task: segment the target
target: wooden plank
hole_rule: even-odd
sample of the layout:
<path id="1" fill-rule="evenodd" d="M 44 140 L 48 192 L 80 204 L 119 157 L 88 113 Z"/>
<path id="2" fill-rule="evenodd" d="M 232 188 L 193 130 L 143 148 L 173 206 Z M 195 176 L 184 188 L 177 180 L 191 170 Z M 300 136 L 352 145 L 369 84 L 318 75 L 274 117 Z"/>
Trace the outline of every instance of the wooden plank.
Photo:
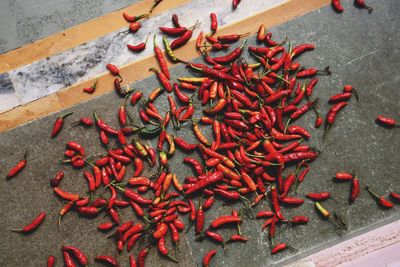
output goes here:
<path id="1" fill-rule="evenodd" d="M 6 131 L 29 121 L 69 107 L 96 96 L 102 95 L 112 90 L 114 77 L 107 73 L 96 78 L 64 89 L 54 94 L 50 95 L 0 114 L 0 132 Z M 219 34 L 252 32 L 256 32 L 260 24 L 264 23 L 267 27 L 271 27 L 280 24 L 327 5 L 330 4 L 330 0 L 291 0 L 281 5 L 262 12 L 237 23 L 225 27 L 218 31 Z M 121 70 L 122 75 L 125 79 L 124 84 L 133 82 L 155 74 L 147 71 L 151 66 L 156 66 L 156 62 L 154 56 L 149 57 L 122 67 Z M 188 44 L 176 51 L 176 55 L 180 58 L 187 61 L 198 56 L 194 47 L 195 40 L 193 39 Z M 82 88 L 92 85 L 96 79 L 100 80 L 96 89 L 96 93 L 92 95 L 82 93 Z M 51 105 L 43 105 L 37 103 L 47 103 L 51 101 Z M 36 110 L 37 105 L 41 108 Z"/>
<path id="2" fill-rule="evenodd" d="M 73 48 L 79 45 L 90 41 L 127 26 L 128 24 L 122 17 L 122 12 L 139 15 L 148 11 L 154 2 L 154 0 L 144 0 L 133 5 L 113 12 L 89 21 L 74 27 L 34 42 L 0 55 L 0 73 L 6 72 L 47 57 L 52 56 Z M 190 2 L 190 0 L 171 0 L 164 1 L 153 11 L 152 16 L 154 16 L 168 10 L 172 9 Z"/>

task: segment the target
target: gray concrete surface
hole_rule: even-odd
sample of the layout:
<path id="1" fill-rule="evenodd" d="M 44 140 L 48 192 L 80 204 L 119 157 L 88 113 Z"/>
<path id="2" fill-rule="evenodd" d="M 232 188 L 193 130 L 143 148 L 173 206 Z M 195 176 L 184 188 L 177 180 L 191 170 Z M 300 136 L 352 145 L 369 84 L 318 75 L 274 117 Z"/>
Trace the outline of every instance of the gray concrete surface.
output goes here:
<path id="1" fill-rule="evenodd" d="M 400 97 L 400 75 L 398 71 L 400 35 L 395 31 L 400 24 L 398 13 L 400 3 L 395 0 L 381 2 L 376 0 L 369 3 L 376 8 L 372 14 L 354 8 L 345 3 L 346 11 L 340 16 L 327 7 L 271 29 L 277 40 L 288 36 L 293 43 L 311 42 L 317 44 L 317 49 L 302 56 L 300 60 L 304 66 L 323 68 L 329 64 L 334 75 L 328 77 L 321 77 L 314 94 L 321 99 L 320 110 L 324 115 L 329 107 L 326 102 L 328 97 L 340 91 L 344 84 L 351 84 L 358 89 L 360 100 L 358 104 L 353 98 L 348 106 L 339 115 L 326 140 L 322 143 L 322 129 L 313 129 L 314 113 L 309 113 L 297 123 L 311 130 L 313 137 L 309 143 L 322 151 L 321 155 L 312 165 L 311 171 L 298 191 L 300 196 L 311 191 L 329 191 L 336 195 L 337 203 L 325 201 L 326 208 L 339 210 L 348 219 L 349 231 L 339 234 L 330 223 L 321 219 L 313 208 L 313 203 L 308 200 L 299 208 L 284 208 L 287 216 L 302 214 L 309 216 L 312 221 L 307 225 L 293 228 L 279 227 L 276 240 L 286 242 L 296 250 L 289 250 L 271 257 L 267 234 L 260 231 L 262 222 L 245 217 L 242 226 L 243 234 L 251 239 L 245 244 L 229 245 L 226 253 L 215 244 L 207 241 L 194 242 L 193 228 L 182 241 L 177 251 L 181 266 L 194 266 L 200 264 L 204 253 L 211 249 L 218 248 L 218 252 L 213 261 L 213 266 L 260 266 L 281 265 L 367 230 L 400 218 L 400 205 L 388 211 L 380 209 L 367 193 L 363 190 L 354 204 L 348 205 L 349 183 L 332 183 L 334 172 L 356 170 L 360 178 L 362 187 L 368 184 L 381 194 L 386 194 L 392 190 L 400 191 L 399 175 L 400 171 L 400 129 L 385 129 L 375 124 L 374 119 L 379 112 L 399 119 Z M 44 264 L 49 254 L 55 254 L 59 265 L 61 261 L 60 245 L 65 244 L 77 245 L 92 258 L 99 253 L 115 254 L 113 243 L 95 229 L 97 223 L 104 220 L 103 215 L 91 220 L 79 218 L 75 213 L 70 213 L 63 219 L 62 228 L 57 230 L 57 213 L 63 204 L 52 195 L 48 182 L 60 168 L 66 171 L 63 188 L 83 194 L 87 184 L 80 172 L 58 164 L 58 160 L 63 158 L 64 144 L 71 139 L 80 142 L 87 148 L 88 155 L 103 153 L 95 129 L 71 128 L 67 126 L 55 140 L 49 140 L 50 129 L 56 117 L 71 110 L 75 112 L 68 122 L 83 116 L 89 116 L 95 107 L 104 119 L 116 125 L 117 109 L 121 101 L 113 92 L 44 118 L 32 122 L 0 135 L 0 177 L 5 177 L 7 171 L 23 154 L 26 149 L 30 152 L 28 165 L 22 173 L 10 181 L 0 180 L 1 209 L 0 224 L 0 266 L 38 266 Z M 8 228 L 22 225 L 41 210 L 48 211 L 48 216 L 43 225 L 33 234 L 25 236 L 10 232 Z M 181 164 L 183 153 L 178 153 L 171 159 L 171 168 L 181 179 L 191 174 L 191 170 Z M 218 204 L 206 212 L 206 225 L 213 219 L 241 205 L 225 206 Z M 152 77 L 134 84 L 135 88 L 143 89 L 147 93 L 159 83 Z M 158 256 L 153 247 L 148 266 L 165 266 L 171 263 Z M 171 71 L 174 78 L 188 74 L 182 65 Z M 193 141 L 189 128 L 183 127 L 178 134 Z M 159 99 L 156 104 L 164 111 L 168 106 L 166 98 Z M 220 231 L 226 239 L 232 233 L 232 229 L 224 229 Z M 120 257 L 123 266 L 127 266 L 127 256 L 125 252 Z M 124 219 L 131 217 L 131 210 L 123 210 Z M 249 44 L 254 45 L 254 38 L 250 38 Z M 128 107 L 130 112 L 136 112 L 133 107 Z M 267 207 L 263 204 L 257 210 Z"/>
<path id="2" fill-rule="evenodd" d="M 140 0 L 92 0 L 88 1 L 74 0 L 2 0 L 0 3 L 0 54 L 19 47 L 80 24 L 108 13 L 125 7 Z"/>

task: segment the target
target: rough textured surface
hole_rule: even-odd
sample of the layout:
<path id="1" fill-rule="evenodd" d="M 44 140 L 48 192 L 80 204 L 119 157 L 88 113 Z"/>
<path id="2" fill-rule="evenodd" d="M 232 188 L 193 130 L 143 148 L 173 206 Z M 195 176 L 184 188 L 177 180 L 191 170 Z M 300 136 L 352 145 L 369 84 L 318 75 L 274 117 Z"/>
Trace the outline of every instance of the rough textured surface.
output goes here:
<path id="1" fill-rule="evenodd" d="M 298 208 L 284 209 L 287 217 L 303 213 L 311 218 L 309 225 L 294 228 L 280 227 L 277 234 L 277 241 L 285 241 L 298 251 L 288 250 L 272 257 L 266 233 L 260 233 L 261 222 L 245 217 L 241 231 L 251 239 L 245 244 L 230 245 L 225 255 L 221 247 L 212 262 L 220 266 L 243 266 L 278 265 L 298 258 L 377 226 L 400 218 L 399 205 L 389 211 L 381 210 L 364 190 L 354 204 L 348 206 L 349 183 L 333 183 L 331 178 L 337 170 L 356 170 L 361 180 L 362 187 L 368 184 L 381 194 L 386 194 L 391 190 L 400 191 L 398 175 L 400 171 L 399 143 L 400 129 L 384 129 L 373 122 L 377 112 L 398 118 L 400 77 L 397 70 L 397 64 L 400 60 L 399 35 L 392 35 L 400 21 L 397 15 L 400 5 L 398 1 L 391 0 L 384 3 L 377 1 L 370 1 L 376 8 L 372 14 L 345 5 L 347 9 L 342 15 L 337 15 L 328 7 L 272 29 L 277 40 L 287 36 L 295 43 L 311 42 L 317 44 L 317 49 L 302 56 L 300 60 L 305 66 L 314 66 L 322 68 L 329 65 L 334 73 L 331 77 L 321 77 L 314 94 L 321 99 L 320 110 L 324 115 L 329 107 L 326 103 L 327 97 L 340 91 L 344 84 L 350 83 L 359 90 L 360 103 L 352 99 L 349 105 L 341 112 L 323 144 L 322 129 L 313 130 L 314 114 L 309 114 L 297 122 L 311 130 L 314 136 L 310 143 L 322 151 L 298 192 L 300 196 L 307 192 L 328 190 L 335 193 L 338 203 L 325 202 L 326 208 L 338 210 L 348 218 L 349 230 L 340 236 L 331 223 L 322 220 L 316 213 L 310 200 Z M 117 109 L 121 101 L 112 93 L 75 106 L 70 109 L 76 113 L 69 118 L 65 128 L 55 140 L 49 140 L 49 133 L 57 114 L 35 121 L 0 135 L 0 177 L 5 177 L 7 171 L 23 154 L 26 149 L 30 152 L 28 165 L 21 174 L 9 181 L 1 180 L 0 191 L 2 202 L 0 221 L 0 266 L 38 266 L 43 264 L 49 254 L 55 254 L 59 263 L 62 259 L 59 250 L 61 244 L 70 244 L 78 246 L 92 258 L 99 253 L 115 254 L 113 244 L 94 228 L 98 222 L 106 220 L 102 215 L 92 220 L 80 218 L 73 212 L 63 218 L 61 230 L 57 230 L 57 212 L 63 204 L 53 196 L 47 181 L 61 168 L 67 172 L 62 184 L 63 189 L 85 194 L 86 182 L 80 172 L 57 164 L 62 157 L 65 142 L 75 140 L 84 145 L 91 156 L 102 152 L 95 129 L 86 130 L 80 127 L 70 128 L 68 123 L 82 116 L 88 116 L 95 107 L 105 120 L 116 124 Z M 194 242 L 193 228 L 186 237 L 190 245 L 182 240 L 178 254 L 182 266 L 195 266 L 195 262 L 200 263 L 205 252 L 218 246 L 210 242 Z M 39 230 L 28 236 L 11 233 L 8 228 L 23 225 L 42 210 L 49 212 L 46 220 Z M 171 168 L 181 179 L 191 174 L 190 168 L 181 164 L 182 153 L 178 153 L 171 161 Z M 225 206 L 218 204 L 206 212 L 206 224 L 219 215 L 229 213 L 232 208 L 241 205 Z M 147 93 L 159 84 L 154 77 L 135 83 L 134 88 L 142 89 Z M 153 247 L 148 266 L 164 266 L 169 262 L 157 256 Z M 182 65 L 172 71 L 172 77 L 186 76 L 187 72 Z M 178 134 L 191 141 L 190 126 L 185 126 Z M 166 98 L 156 104 L 164 111 L 167 106 Z M 233 229 L 222 229 L 221 233 L 227 238 Z M 128 209 L 122 213 L 126 219 L 132 212 Z M 127 255 L 123 254 L 120 258 L 126 264 Z M 266 207 L 265 202 L 256 210 Z M 129 106 L 129 112 L 137 112 Z M 255 43 L 251 37 L 250 45 Z"/>
<path id="2" fill-rule="evenodd" d="M 0 2 L 0 54 L 21 46 L 28 43 L 44 38 L 50 35 L 72 27 L 105 14 L 123 8 L 140 0 L 115 0 L 111 1 L 99 0 L 86 1 L 72 0 L 57 0 L 53 1 L 43 0 L 39 1 L 35 0 L 5 0 Z"/>

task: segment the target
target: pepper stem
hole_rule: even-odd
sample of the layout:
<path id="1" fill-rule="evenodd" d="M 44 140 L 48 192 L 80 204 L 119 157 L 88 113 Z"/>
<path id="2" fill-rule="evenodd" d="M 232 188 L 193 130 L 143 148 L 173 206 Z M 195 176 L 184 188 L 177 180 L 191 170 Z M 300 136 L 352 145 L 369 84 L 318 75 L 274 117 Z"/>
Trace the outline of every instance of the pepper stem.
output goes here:
<path id="1" fill-rule="evenodd" d="M 376 198 L 379 199 L 380 197 L 377 193 L 370 189 L 368 185 L 367 186 L 366 184 L 365 189 Z"/>

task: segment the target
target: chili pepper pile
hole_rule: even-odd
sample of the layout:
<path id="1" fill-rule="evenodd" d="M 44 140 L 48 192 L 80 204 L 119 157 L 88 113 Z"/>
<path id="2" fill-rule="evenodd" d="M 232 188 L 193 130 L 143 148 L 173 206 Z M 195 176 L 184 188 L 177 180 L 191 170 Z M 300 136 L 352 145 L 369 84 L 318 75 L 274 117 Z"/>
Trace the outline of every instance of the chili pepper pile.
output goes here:
<path id="1" fill-rule="evenodd" d="M 180 241 L 180 232 L 194 224 L 195 240 L 207 239 L 225 248 L 236 242 L 245 242 L 250 239 L 242 234 L 240 226 L 247 211 L 257 209 L 261 202 L 267 203 L 272 209 L 256 211 L 256 219 L 263 219 L 259 231 L 268 231 L 272 254 L 291 248 L 277 230 L 285 225 L 295 226 L 309 223 L 309 217 L 298 215 L 288 219 L 285 208 L 303 205 L 305 196 L 314 201 L 317 212 L 340 229 L 346 229 L 346 221 L 335 211 L 332 215 L 321 202 L 333 198 L 330 192 L 309 192 L 303 197 L 297 196 L 297 190 L 308 174 L 312 161 L 318 157 L 319 151 L 301 142 L 312 137 L 310 131 L 294 123 L 312 109 L 317 113 L 315 128 L 324 122 L 317 110 L 318 99 L 312 97 L 320 75 L 330 75 L 329 67 L 321 70 L 300 65 L 299 56 L 316 48 L 313 44 L 288 45 L 274 40 L 264 25 L 260 26 L 256 37 L 261 46 L 247 46 L 249 52 L 257 62 L 249 63 L 241 57 L 246 50 L 246 40 L 224 56 L 212 57 L 209 51 L 227 49 L 248 34 L 235 34 L 214 37 L 218 34 L 217 14 L 211 13 L 211 34 L 205 35 L 201 32 L 197 37 L 196 48 L 203 56 L 205 63 L 184 62 L 175 57 L 173 50 L 186 44 L 192 36 L 195 25 L 191 28 L 181 27 L 177 15 L 171 16 L 175 28 L 159 27 L 162 34 L 177 37 L 170 45 L 165 35 L 163 41 L 169 61 L 183 63 L 197 76 L 177 77 L 178 82 L 173 82 L 163 52 L 154 39 L 154 52 L 159 66 L 150 69 L 157 77 L 162 87 L 153 89 L 145 100 L 141 91 L 126 91 L 121 89 L 122 77 L 117 66 L 108 63 L 107 68 L 116 78 L 114 84 L 119 94 L 124 97 L 117 113 L 119 127 L 113 127 L 114 123 L 104 121 L 97 111 L 93 111 L 94 122 L 90 117 L 81 117 L 77 123 L 98 132 L 100 142 L 105 150 L 102 155 L 90 156 L 82 145 L 75 141 L 68 141 L 62 162 L 82 171 L 82 177 L 87 181 L 88 195 L 81 195 L 63 190 L 64 173 L 60 170 L 50 182 L 55 195 L 65 203 L 59 213 L 59 221 L 71 211 L 75 211 L 83 217 L 93 218 L 103 213 L 109 217 L 96 228 L 115 240 L 116 256 L 98 255 L 94 260 L 119 267 L 119 254 L 125 249 L 130 253 L 133 249 L 138 257 L 129 256 L 130 266 L 143 266 L 150 247 L 154 245 L 162 256 L 174 262 L 179 262 L 171 249 Z M 346 106 L 353 94 L 358 98 L 357 92 L 347 84 L 342 92 L 328 99 L 333 105 L 326 116 L 325 131 L 332 126 L 339 111 Z M 243 202 L 243 209 L 212 219 L 210 225 L 205 225 L 207 213 L 217 200 L 227 204 Z M 72 246 L 61 246 L 65 265 L 73 267 L 75 261 L 87 266 L 89 260 L 81 250 Z M 178 148 L 187 154 L 182 163 L 188 171 L 187 177 L 178 177 L 169 163 Z M 350 198 L 353 203 L 360 192 L 359 180 L 355 174 L 340 172 L 335 175 L 335 180 L 352 181 Z M 140 28 L 139 20 L 149 15 L 131 16 L 124 13 L 124 18 L 131 23 L 129 31 L 134 32 Z M 44 211 L 31 224 L 14 231 L 30 232 L 36 229 L 46 217 Z M 139 220 L 122 220 L 118 211 L 125 208 L 132 208 Z M 191 128 L 197 142 L 191 143 L 178 135 L 182 128 Z M 392 203 L 366 187 L 380 206 L 387 208 L 393 207 Z M 69 113 L 56 120 L 51 136 L 55 138 L 61 131 L 64 119 Z M 137 125 L 126 104 L 129 98 L 131 105 L 137 107 L 141 124 Z M 379 115 L 376 121 L 387 126 L 399 126 L 394 120 Z M 26 164 L 25 158 L 11 170 L 7 178 L 15 176 Z M 213 249 L 204 255 L 203 265 L 208 267 L 217 251 Z M 229 225 L 235 226 L 229 238 L 222 235 L 219 230 Z M 136 46 L 127 45 L 133 52 L 141 52 L 145 47 L 147 41 Z M 163 114 L 157 107 L 161 101 L 168 102 L 169 110 Z M 142 137 L 156 141 L 155 148 L 144 142 Z M 400 196 L 393 191 L 389 196 L 399 203 Z M 118 146 L 109 148 L 109 138 L 115 139 Z M 49 255 L 48 266 L 53 266 L 56 257 Z M 149 177 L 142 174 L 147 167 L 154 175 Z M 95 91 L 96 83 L 91 89 L 83 90 L 88 93 Z M 197 152 L 201 155 L 200 160 L 193 156 Z M 134 174 L 128 175 L 131 164 Z M 241 1 L 233 1 L 234 8 Z M 157 0 L 152 9 L 161 2 Z"/>

